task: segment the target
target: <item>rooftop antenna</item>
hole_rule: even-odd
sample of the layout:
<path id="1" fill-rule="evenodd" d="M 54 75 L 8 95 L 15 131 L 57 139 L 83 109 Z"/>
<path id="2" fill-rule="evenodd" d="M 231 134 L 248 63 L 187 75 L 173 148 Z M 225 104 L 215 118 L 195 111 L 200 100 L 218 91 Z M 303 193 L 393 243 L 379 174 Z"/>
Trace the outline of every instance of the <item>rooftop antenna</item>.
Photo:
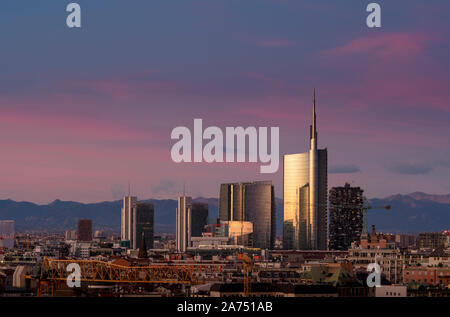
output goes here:
<path id="1" fill-rule="evenodd" d="M 131 196 L 131 192 L 130 181 L 128 181 L 128 196 Z"/>
<path id="2" fill-rule="evenodd" d="M 185 195 L 185 181 L 183 181 L 183 198 Z"/>

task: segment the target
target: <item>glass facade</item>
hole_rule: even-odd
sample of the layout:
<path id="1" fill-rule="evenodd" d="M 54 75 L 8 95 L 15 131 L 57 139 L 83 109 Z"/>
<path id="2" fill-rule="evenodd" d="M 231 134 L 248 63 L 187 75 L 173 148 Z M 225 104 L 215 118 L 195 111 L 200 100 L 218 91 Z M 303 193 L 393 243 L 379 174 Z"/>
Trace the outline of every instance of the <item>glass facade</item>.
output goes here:
<path id="1" fill-rule="evenodd" d="M 221 184 L 219 210 L 219 216 L 221 221 L 250 221 L 253 225 L 253 246 L 257 248 L 266 249 L 272 249 L 274 245 L 274 241 L 276 233 L 276 214 L 274 192 L 274 188 L 271 181 L 260 181 L 260 182 L 226 184 Z"/>
<path id="2" fill-rule="evenodd" d="M 142 233 L 143 231 L 147 248 L 153 248 L 154 232 L 154 208 L 153 204 L 147 203 L 137 203 L 137 197 L 133 196 L 125 196 L 123 200 L 121 230 L 121 241 L 129 241 L 130 247 L 134 249 L 138 249 L 141 241 Z"/>
<path id="3" fill-rule="evenodd" d="M 304 250 L 313 249 L 326 250 L 328 243 L 328 215 L 327 200 L 328 196 L 327 189 L 327 149 L 316 150 L 316 168 L 310 168 L 310 152 L 285 155 L 284 158 L 283 181 L 283 207 L 284 211 L 283 228 L 283 248 L 291 250 Z M 310 185 L 310 171 L 315 172 L 314 189 Z M 315 190 L 315 194 L 311 195 L 311 190 Z M 311 200 L 316 201 L 311 204 Z"/>
<path id="4" fill-rule="evenodd" d="M 190 243 L 191 212 L 192 204 L 192 198 L 187 196 L 182 196 L 178 198 L 178 205 L 176 211 L 176 246 L 177 250 L 181 252 L 185 252 Z"/>
<path id="5" fill-rule="evenodd" d="M 315 92 L 314 97 L 312 113 L 312 124 L 310 127 L 310 150 L 304 153 L 290 154 L 284 156 L 283 181 L 284 217 L 283 222 L 283 247 L 286 249 L 301 249 L 306 250 L 310 249 L 327 250 L 328 239 L 327 176 L 327 149 L 317 149 L 316 113 L 315 112 Z"/>
<path id="6" fill-rule="evenodd" d="M 283 245 L 285 249 L 300 249 L 304 248 L 300 244 L 300 225 L 301 221 L 300 214 L 300 208 L 299 193 L 300 189 L 309 183 L 309 152 L 286 155 L 284 157 L 283 182 L 283 209 L 284 213 L 283 226 Z M 306 240 L 306 220 L 304 217 L 303 222 L 303 231 L 304 237 Z M 305 205 L 303 202 L 302 206 L 303 212 L 303 216 L 306 217 Z M 307 197 L 301 196 L 305 199 L 308 198 L 307 201 L 309 201 L 309 191 Z"/>
<path id="7" fill-rule="evenodd" d="M 223 221 L 244 221 L 244 191 L 244 184 L 238 183 L 232 184 L 221 184 L 220 194 L 219 213 L 219 219 Z"/>
<path id="8" fill-rule="evenodd" d="M 147 203 L 138 203 L 136 207 L 136 217 L 135 215 L 136 222 L 135 226 L 133 244 L 133 248 L 136 249 L 141 241 L 142 233 L 144 233 L 144 238 L 146 247 L 152 249 L 154 242 L 154 208 L 153 204 Z"/>
<path id="9" fill-rule="evenodd" d="M 205 228 L 208 224 L 208 204 L 204 203 L 192 203 L 191 218 L 191 236 L 194 237 L 201 237 L 203 232 L 205 232 Z"/>
<path id="10" fill-rule="evenodd" d="M 14 247 L 14 241 L 15 231 L 14 227 L 15 223 L 13 220 L 0 220 L 0 247 L 3 248 L 13 249 Z"/>
<path id="11" fill-rule="evenodd" d="M 271 182 L 257 182 L 245 185 L 245 220 L 253 223 L 253 242 L 255 247 L 263 249 L 273 249 L 276 226 L 275 225 L 275 207 L 273 190 L 273 186 Z"/>
<path id="12" fill-rule="evenodd" d="M 327 250 L 328 246 L 328 162 L 327 149 L 318 149 L 318 181 L 319 179 L 317 190 L 318 194 L 317 219 L 318 230 L 317 235 L 317 248 L 320 250 Z"/>

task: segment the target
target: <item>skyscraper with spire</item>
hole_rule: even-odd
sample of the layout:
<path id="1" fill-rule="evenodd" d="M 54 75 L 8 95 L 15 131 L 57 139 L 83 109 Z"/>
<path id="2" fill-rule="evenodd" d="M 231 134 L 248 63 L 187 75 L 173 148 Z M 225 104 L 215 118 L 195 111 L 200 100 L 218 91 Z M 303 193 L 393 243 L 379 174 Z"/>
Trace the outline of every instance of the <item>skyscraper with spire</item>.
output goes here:
<path id="1" fill-rule="evenodd" d="M 288 249 L 311 250 L 327 250 L 328 222 L 327 197 L 327 149 L 318 149 L 317 144 L 316 103 L 315 89 L 314 91 L 312 113 L 312 123 L 310 127 L 310 148 L 308 152 L 284 155 L 283 178 L 283 190 L 284 208 L 283 231 L 283 248 Z"/>
<path id="2" fill-rule="evenodd" d="M 123 205 L 121 213 L 121 240 L 125 241 L 129 241 L 130 248 L 135 249 L 138 249 L 141 237 L 144 233 L 146 246 L 153 249 L 154 235 L 154 205 L 150 203 L 138 202 L 137 197 L 130 195 L 130 188 L 129 190 L 129 194 L 123 198 Z"/>

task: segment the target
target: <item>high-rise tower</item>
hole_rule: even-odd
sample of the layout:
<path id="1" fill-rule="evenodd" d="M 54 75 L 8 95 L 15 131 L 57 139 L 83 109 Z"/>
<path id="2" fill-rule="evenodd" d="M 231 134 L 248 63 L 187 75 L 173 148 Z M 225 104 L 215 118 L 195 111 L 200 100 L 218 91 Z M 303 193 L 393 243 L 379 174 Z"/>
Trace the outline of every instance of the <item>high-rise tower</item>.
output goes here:
<path id="1" fill-rule="evenodd" d="M 138 203 L 137 197 L 128 195 L 123 198 L 123 204 L 121 218 L 121 239 L 130 243 L 130 249 L 138 249 L 142 233 L 144 233 L 147 247 L 153 248 L 154 230 L 154 205 L 150 203 Z"/>
<path id="2" fill-rule="evenodd" d="M 283 184 L 284 212 L 283 229 L 283 245 L 285 249 L 310 249 L 327 250 L 328 222 L 327 197 L 327 149 L 317 149 L 316 103 L 315 90 L 314 91 L 312 114 L 312 123 L 310 127 L 310 148 L 308 152 L 284 155 Z"/>
<path id="3" fill-rule="evenodd" d="M 90 219 L 79 219 L 78 221 L 77 236 L 77 240 L 80 241 L 89 242 L 87 241 L 92 241 L 92 220 Z"/>
<path id="4" fill-rule="evenodd" d="M 257 181 L 255 182 L 241 183 L 221 184 L 220 190 L 219 213 L 219 217 L 221 221 L 232 221 L 251 222 L 253 225 L 253 246 L 257 248 L 266 249 L 274 249 L 276 230 L 276 209 L 275 202 L 274 187 L 271 181 Z"/>
<path id="5" fill-rule="evenodd" d="M 333 187 L 329 193 L 329 215 L 330 219 L 329 234 L 329 248 L 332 250 L 348 250 L 352 242 L 359 240 L 363 231 L 363 207 L 364 203 L 363 190 L 359 187 L 352 187 L 347 183 L 342 187 Z"/>
<path id="6" fill-rule="evenodd" d="M 187 196 L 184 195 L 178 198 L 178 205 L 176 209 L 176 247 L 177 251 L 181 252 L 185 252 L 190 245 L 191 235 L 191 222 L 192 198 Z"/>
<path id="7" fill-rule="evenodd" d="M 208 224 L 208 204 L 206 203 L 194 202 L 192 203 L 191 216 L 191 237 L 201 237 L 203 232 L 205 232 L 205 228 Z"/>

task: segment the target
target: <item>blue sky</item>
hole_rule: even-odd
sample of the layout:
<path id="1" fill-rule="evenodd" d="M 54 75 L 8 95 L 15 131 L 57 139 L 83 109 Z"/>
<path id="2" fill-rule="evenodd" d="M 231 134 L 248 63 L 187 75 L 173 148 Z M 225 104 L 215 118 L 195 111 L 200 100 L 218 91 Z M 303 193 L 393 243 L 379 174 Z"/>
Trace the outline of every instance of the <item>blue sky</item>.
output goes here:
<path id="1" fill-rule="evenodd" d="M 78 1 L 82 9 L 82 29 L 68 29 L 65 24 L 67 1 L 2 1 L 0 16 L 0 142 L 3 152 L 0 162 L 0 198 L 46 202 L 56 199 L 94 201 L 114 199 L 130 180 L 138 197 L 175 197 L 180 191 L 185 180 L 192 195 L 217 196 L 220 182 L 266 179 L 274 180 L 277 196 L 282 197 L 282 166 L 277 174 L 259 175 L 259 164 L 174 164 L 170 158 L 170 131 L 177 126 L 192 126 L 194 118 L 203 118 L 206 126 L 280 126 L 280 154 L 307 151 L 308 145 L 312 92 L 315 86 L 318 91 L 318 111 L 319 147 L 328 147 L 330 173 L 329 187 L 348 181 L 365 189 L 369 197 L 420 191 L 435 193 L 450 193 L 450 95 L 449 91 L 450 51 L 450 4 L 446 1 L 378 1 L 382 8 L 382 28 L 370 29 L 365 25 L 367 1 L 138 1 Z"/>

